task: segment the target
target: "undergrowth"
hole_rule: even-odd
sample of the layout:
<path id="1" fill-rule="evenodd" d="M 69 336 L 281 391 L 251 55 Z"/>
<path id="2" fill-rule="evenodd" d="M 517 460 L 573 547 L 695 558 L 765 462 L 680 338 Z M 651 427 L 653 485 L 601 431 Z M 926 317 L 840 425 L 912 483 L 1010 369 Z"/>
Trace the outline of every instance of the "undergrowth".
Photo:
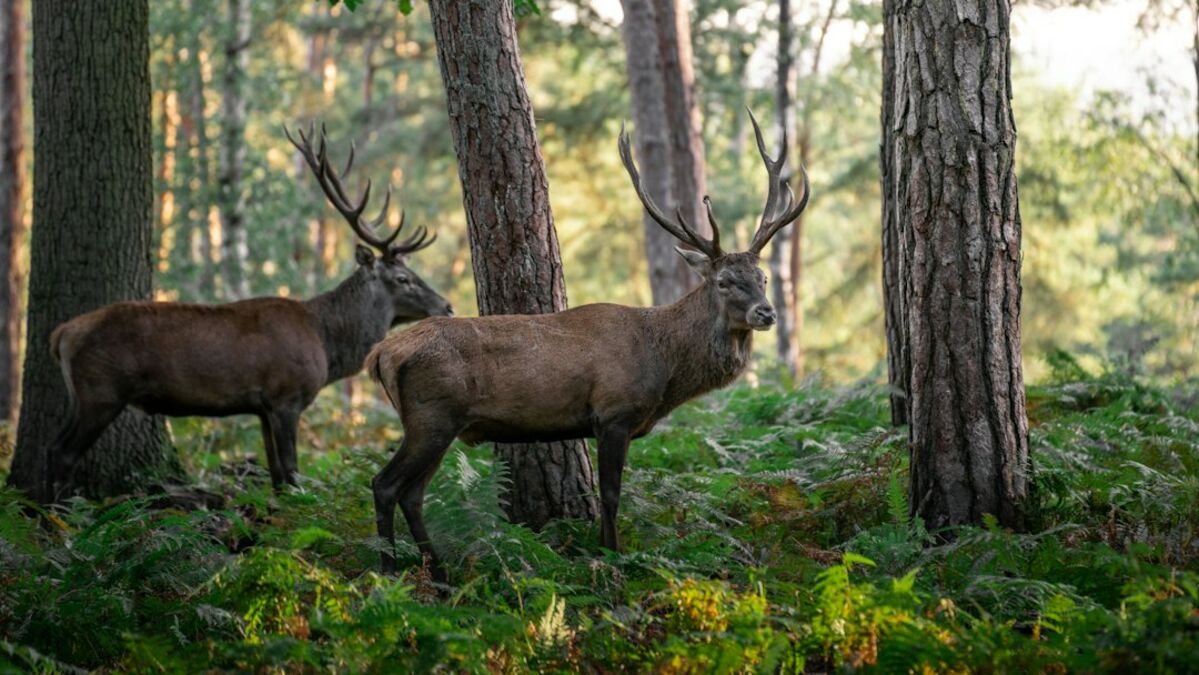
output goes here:
<path id="1" fill-rule="evenodd" d="M 681 408 L 630 451 L 620 518 L 624 552 L 602 550 L 595 522 L 554 522 L 538 534 L 506 522 L 500 504 L 508 478 L 486 448 L 454 447 L 433 482 L 426 511 L 432 535 L 453 571 L 450 588 L 434 588 L 400 520 L 402 575 L 380 577 L 369 481 L 400 434 L 390 413 L 376 406 L 346 414 L 338 397 L 328 394 L 305 416 L 300 487 L 275 495 L 258 461 L 258 433 L 251 422 L 174 420 L 172 435 L 200 488 L 226 496 L 227 508 L 215 511 L 166 509 L 157 495 L 93 503 L 77 500 L 40 522 L 12 490 L 0 491 L 0 671 L 71 672 L 82 670 L 181 672 L 205 670 L 380 672 L 525 672 L 529 671 L 782 672 L 857 670 L 888 672 L 1185 672 L 1199 670 L 1199 416 L 1194 385 L 1168 388 L 1107 376 L 1029 389 L 1034 492 L 1029 533 L 1007 532 L 991 522 L 936 538 L 908 516 L 906 437 L 886 425 L 885 392 L 874 386 L 735 387 Z"/>

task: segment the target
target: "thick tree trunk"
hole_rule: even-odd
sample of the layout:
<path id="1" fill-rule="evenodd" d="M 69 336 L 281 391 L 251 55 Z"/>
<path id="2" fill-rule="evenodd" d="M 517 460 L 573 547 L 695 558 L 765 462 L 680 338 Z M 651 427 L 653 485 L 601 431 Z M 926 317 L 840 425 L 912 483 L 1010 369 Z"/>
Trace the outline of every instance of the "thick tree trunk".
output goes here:
<path id="1" fill-rule="evenodd" d="M 67 399 L 62 377 L 48 350 L 50 331 L 62 322 L 115 301 L 150 297 L 153 253 L 153 175 L 149 59 L 148 0 L 76 3 L 65 0 L 38 0 L 33 3 L 33 69 L 35 161 L 28 339 L 23 382 L 23 403 L 10 484 L 30 492 L 42 484 L 46 464 L 43 452 L 65 418 Z M 166 447 L 162 420 L 127 410 L 109 427 L 77 467 L 76 480 L 87 495 L 98 496 L 144 487 L 143 474 L 175 469 Z"/>
<path id="2" fill-rule="evenodd" d="M 22 220 L 23 164 L 23 114 L 24 58 L 22 1 L 10 0 L 0 8 L 0 419 L 11 420 L 15 419 L 19 387 L 18 353 L 21 314 L 18 254 L 24 229 Z"/>
<path id="3" fill-rule="evenodd" d="M 673 188 L 672 155 L 666 114 L 665 89 L 653 0 L 622 0 L 624 15 L 622 26 L 631 99 L 632 117 L 635 126 L 634 143 L 645 189 L 654 201 L 670 213 L 676 204 Z M 691 288 L 694 274 L 675 250 L 678 241 L 643 212 L 643 224 L 652 298 L 654 305 L 669 304 L 682 297 Z"/>
<path id="4" fill-rule="evenodd" d="M 797 372 L 796 355 L 792 345 L 795 341 L 792 301 L 791 255 L 792 225 L 785 228 L 776 235 L 772 243 L 768 261 L 770 276 L 771 301 L 777 313 L 776 336 L 776 355 L 781 365 L 794 376 Z M 780 145 L 785 134 L 791 127 L 791 105 L 790 84 L 792 72 L 791 38 L 792 22 L 789 0 L 778 0 L 778 31 L 776 73 L 776 114 L 778 122 L 777 136 Z M 788 163 L 784 168 L 783 180 L 789 181 L 791 169 Z M 779 152 L 784 154 L 788 148 L 780 147 Z"/>
<path id="5" fill-rule="evenodd" d="M 245 198 L 242 183 L 244 171 L 246 104 L 244 88 L 251 36 L 251 0 L 228 0 L 228 20 L 223 77 L 222 138 L 222 159 L 218 187 L 222 229 L 221 260 L 225 296 L 229 299 L 246 298 L 249 294 L 245 267 L 247 263 L 247 242 L 244 218 Z"/>
<path id="6" fill-rule="evenodd" d="M 887 7 L 885 130 L 883 154 L 885 246 L 901 279 L 900 323 L 887 322 L 889 330 L 905 331 L 911 371 L 907 374 L 912 509 L 932 530 L 963 523 L 977 523 L 989 513 L 1003 525 L 1020 528 L 1029 475 L 1028 432 L 1021 362 L 1020 319 L 1021 224 L 1018 206 L 1014 156 L 1016 136 L 1011 107 L 1009 5 L 1006 0 L 974 0 L 967 4 L 939 1 Z"/>
<path id="7" fill-rule="evenodd" d="M 481 315 L 548 313 L 567 307 L 559 250 L 548 198 L 548 185 L 516 40 L 516 28 L 511 3 L 488 0 L 431 0 L 430 7 L 464 198 L 479 308 Z M 507 512 L 512 520 L 537 528 L 554 517 L 594 518 L 598 512 L 594 495 L 592 469 L 584 441 L 543 444 L 497 445 L 496 452 L 510 467 L 512 481 Z"/>
<path id="8" fill-rule="evenodd" d="M 899 0 L 883 0 L 884 22 L 882 61 L 882 80 L 881 123 L 882 139 L 880 157 L 883 291 L 890 407 L 892 424 L 899 427 L 908 423 L 907 399 L 910 388 L 909 380 L 911 369 L 908 348 L 901 254 L 899 243 L 899 211 L 901 200 L 895 165 L 895 142 L 902 125 L 896 118 L 896 55 L 895 50 L 896 10 Z"/>

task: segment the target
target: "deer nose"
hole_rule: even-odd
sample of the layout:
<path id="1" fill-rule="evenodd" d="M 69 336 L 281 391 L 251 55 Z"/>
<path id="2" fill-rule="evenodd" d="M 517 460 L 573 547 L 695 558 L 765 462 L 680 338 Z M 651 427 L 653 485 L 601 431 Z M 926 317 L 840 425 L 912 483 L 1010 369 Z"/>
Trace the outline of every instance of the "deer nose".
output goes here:
<path id="1" fill-rule="evenodd" d="M 753 317 L 757 325 L 764 327 L 772 326 L 776 320 L 776 313 L 774 309 L 768 305 L 760 305 L 753 310 Z"/>
<path id="2" fill-rule="evenodd" d="M 448 317 L 453 317 L 454 313 L 452 305 L 447 301 L 444 308 L 444 315 Z"/>

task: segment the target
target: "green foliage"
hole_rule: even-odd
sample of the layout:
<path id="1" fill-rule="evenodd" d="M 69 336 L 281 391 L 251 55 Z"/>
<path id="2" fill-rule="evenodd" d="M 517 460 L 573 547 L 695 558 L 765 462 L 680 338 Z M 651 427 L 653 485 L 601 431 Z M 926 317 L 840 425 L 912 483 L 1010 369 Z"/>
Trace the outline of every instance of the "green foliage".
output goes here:
<path id="1" fill-rule="evenodd" d="M 1182 672 L 1191 669 L 1199 641 L 1199 403 L 1194 386 L 1156 387 L 1115 374 L 1030 389 L 1036 501 L 1028 506 L 1035 529 L 1017 534 L 988 523 L 935 540 L 910 513 L 903 434 L 885 428 L 886 398 L 879 388 L 739 386 L 683 407 L 631 449 L 620 526 L 628 546 L 623 554 L 600 550 L 595 523 L 557 522 L 537 534 L 505 522 L 500 504 L 507 477 L 485 449 L 454 448 L 431 486 L 427 510 L 430 527 L 451 568 L 452 586 L 436 588 L 401 525 L 401 576 L 379 577 L 369 479 L 386 457 L 376 449 L 396 440 L 382 411 L 367 407 L 345 416 L 337 396 L 325 395 L 311 413 L 300 487 L 276 496 L 258 466 L 235 463 L 244 446 L 259 447 L 251 422 L 186 421 L 173 429 L 204 488 L 234 497 L 227 510 L 180 512 L 149 497 L 102 504 L 74 501 L 42 529 L 15 492 L 0 493 L 0 671 L 69 672 L 76 668 L 139 671 L 254 670 L 522 672 L 637 671 L 708 673 L 862 670 L 882 672 Z"/>

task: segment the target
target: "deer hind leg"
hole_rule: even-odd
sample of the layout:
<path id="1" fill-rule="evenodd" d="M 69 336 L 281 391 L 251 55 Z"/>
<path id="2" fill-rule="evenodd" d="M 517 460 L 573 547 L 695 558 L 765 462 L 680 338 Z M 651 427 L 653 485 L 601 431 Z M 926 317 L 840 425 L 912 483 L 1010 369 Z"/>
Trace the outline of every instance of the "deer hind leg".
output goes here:
<path id="1" fill-rule="evenodd" d="M 79 460 L 125 407 L 124 402 L 102 401 L 91 401 L 83 399 L 76 402 L 68 414 L 68 421 L 47 451 L 48 469 L 47 473 L 48 495 L 52 501 L 58 501 L 68 496 L 73 484 L 73 472 Z"/>
<path id="2" fill-rule="evenodd" d="M 449 424 L 439 424 L 432 430 L 409 426 L 399 449 L 385 467 L 372 479 L 378 535 L 390 544 L 381 557 L 383 573 L 394 573 L 396 568 L 394 553 L 394 516 L 397 502 L 403 512 L 411 533 L 421 553 L 429 560 L 435 581 L 446 581 L 446 575 L 431 544 L 423 519 L 423 498 L 428 484 L 457 434 L 457 430 Z"/>

